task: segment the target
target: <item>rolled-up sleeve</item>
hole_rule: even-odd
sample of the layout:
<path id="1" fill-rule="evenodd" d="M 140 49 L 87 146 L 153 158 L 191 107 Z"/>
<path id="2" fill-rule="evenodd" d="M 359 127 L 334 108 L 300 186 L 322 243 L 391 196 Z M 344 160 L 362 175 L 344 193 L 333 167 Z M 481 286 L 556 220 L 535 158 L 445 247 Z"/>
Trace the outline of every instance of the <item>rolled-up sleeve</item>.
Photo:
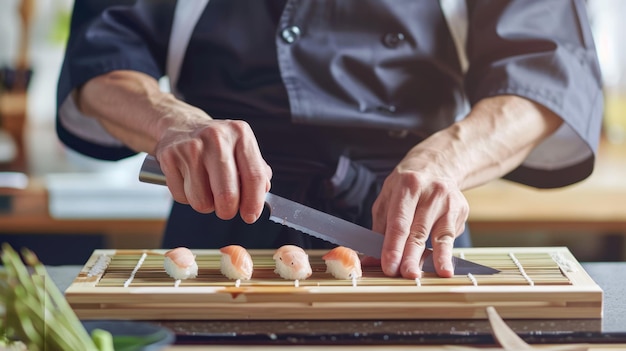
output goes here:
<path id="1" fill-rule="evenodd" d="M 170 30 L 176 1 L 170 0 L 123 1 L 115 0 L 97 8 L 98 1 L 76 1 L 73 10 L 70 35 L 58 84 L 57 95 L 57 112 L 56 127 L 59 138 L 67 146 L 85 155 L 105 160 L 116 160 L 133 155 L 134 151 L 128 148 L 106 132 L 96 119 L 83 115 L 76 106 L 73 95 L 74 90 L 94 77 L 116 70 L 133 70 L 147 74 L 157 79 L 163 76 Z M 127 3 L 127 6 L 110 6 L 115 3 Z"/>
<path id="2" fill-rule="evenodd" d="M 541 104 L 561 117 L 564 123 L 556 133 L 544 141 L 533 151 L 522 165 L 506 176 L 510 180 L 541 188 L 550 188 L 568 185 L 586 178 L 592 171 L 601 129 L 603 105 L 602 85 L 597 57 L 583 1 L 472 0 L 467 2 L 469 26 L 468 30 L 467 51 L 469 66 L 465 81 L 465 89 L 472 105 L 486 97 L 507 94 L 521 96 Z"/>

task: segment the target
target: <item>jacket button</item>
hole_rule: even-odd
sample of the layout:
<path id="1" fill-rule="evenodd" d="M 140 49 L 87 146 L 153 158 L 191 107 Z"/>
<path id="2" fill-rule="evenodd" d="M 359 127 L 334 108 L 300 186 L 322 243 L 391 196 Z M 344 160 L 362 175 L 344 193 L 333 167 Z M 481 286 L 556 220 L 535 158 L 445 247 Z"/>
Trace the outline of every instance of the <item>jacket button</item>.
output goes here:
<path id="1" fill-rule="evenodd" d="M 388 48 L 395 48 L 402 44 L 405 40 L 406 39 L 404 34 L 399 32 L 395 33 L 388 33 L 384 35 L 383 40 L 382 40 L 384 45 Z"/>
<path id="2" fill-rule="evenodd" d="M 298 40 L 301 34 L 301 29 L 297 26 L 291 26 L 286 28 L 281 31 L 281 36 L 284 41 L 289 44 L 291 44 Z"/>

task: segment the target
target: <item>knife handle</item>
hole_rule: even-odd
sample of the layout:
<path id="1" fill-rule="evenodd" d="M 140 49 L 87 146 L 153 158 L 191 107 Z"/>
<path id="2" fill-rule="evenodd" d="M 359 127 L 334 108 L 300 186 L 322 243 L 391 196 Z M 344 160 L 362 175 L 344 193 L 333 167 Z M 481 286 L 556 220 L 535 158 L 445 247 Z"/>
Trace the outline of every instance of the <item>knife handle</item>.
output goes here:
<path id="1" fill-rule="evenodd" d="M 155 184 L 160 185 L 166 185 L 166 178 L 162 171 L 158 162 L 154 156 L 147 155 L 142 164 L 139 175 L 139 180 L 142 182 Z"/>

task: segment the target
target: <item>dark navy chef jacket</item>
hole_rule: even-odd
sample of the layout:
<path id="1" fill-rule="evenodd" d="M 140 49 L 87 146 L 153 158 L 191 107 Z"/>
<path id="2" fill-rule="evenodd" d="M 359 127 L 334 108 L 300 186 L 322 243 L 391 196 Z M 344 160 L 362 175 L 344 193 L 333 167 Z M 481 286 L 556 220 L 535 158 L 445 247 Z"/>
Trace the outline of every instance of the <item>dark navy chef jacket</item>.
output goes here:
<path id="1" fill-rule="evenodd" d="M 107 2 L 88 0 L 75 2 L 71 33 L 59 83 L 57 129 L 60 139 L 72 149 L 97 159 L 116 160 L 136 154 L 107 133 L 95 119 L 82 115 L 75 106 L 71 92 L 91 78 L 115 70 L 137 70 L 158 79 L 169 75 L 172 92 L 183 100 L 206 111 L 213 118 L 245 119 L 252 126 L 263 154 L 274 170 L 273 191 L 367 226 L 371 224 L 370 207 L 384 177 L 410 148 L 426 137 L 464 117 L 469 107 L 485 97 L 508 94 L 521 96 L 546 106 L 564 120 L 562 127 L 531 153 L 524 163 L 505 178 L 539 188 L 561 187 L 584 179 L 591 173 L 600 133 L 603 100 L 598 63 L 583 1 L 425 0 L 247 0 L 173 1 L 159 0 Z M 286 241 L 316 247 L 296 234 L 270 234 L 281 231 L 265 221 L 249 226 L 238 220 L 222 221 L 175 203 L 168 225 L 164 246 L 217 247 L 234 242 L 257 247 L 273 247 Z M 328 181 L 339 163 L 348 162 L 349 178 L 339 185 Z"/>

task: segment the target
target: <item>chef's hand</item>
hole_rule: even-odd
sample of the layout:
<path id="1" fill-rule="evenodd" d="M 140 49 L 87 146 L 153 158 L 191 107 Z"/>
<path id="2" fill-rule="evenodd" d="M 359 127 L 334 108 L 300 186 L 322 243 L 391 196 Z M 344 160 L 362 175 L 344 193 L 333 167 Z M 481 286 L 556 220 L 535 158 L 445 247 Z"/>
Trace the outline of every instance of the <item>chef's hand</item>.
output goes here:
<path id="1" fill-rule="evenodd" d="M 503 176 L 520 165 L 537 144 L 556 131 L 562 123 L 561 117 L 542 106 L 519 96 L 503 95 L 484 99 L 478 102 L 464 119 L 432 135 L 410 150 L 386 180 L 372 210 L 373 218 L 373 230 L 385 235 L 381 258 L 382 268 L 385 274 L 392 276 L 401 275 L 407 278 L 418 278 L 421 274 L 420 261 L 429 235 L 433 246 L 433 260 L 437 274 L 442 277 L 453 276 L 452 253 L 454 239 L 463 232 L 469 211 L 468 204 L 461 192 Z"/>
<path id="2" fill-rule="evenodd" d="M 463 233 L 469 210 L 468 204 L 455 179 L 438 170 L 446 168 L 446 160 L 441 158 L 437 150 L 425 150 L 417 146 L 403 159 L 385 181 L 381 192 L 373 206 L 373 230 L 385 234 L 381 262 L 384 273 L 390 276 L 401 276 L 412 279 L 421 277 L 421 258 L 426 246 L 426 242 L 430 235 L 433 248 L 433 261 L 437 274 L 442 277 L 450 277 L 454 275 L 452 260 L 452 251 L 455 238 Z"/>
<path id="3" fill-rule="evenodd" d="M 249 125 L 245 121 L 231 120 L 212 120 L 199 109 L 191 108 L 187 111 L 178 111 L 188 115 L 188 119 L 196 121 L 167 129 L 157 144 L 155 154 L 166 177 L 167 184 L 175 201 L 189 205 L 197 211 L 203 213 L 215 212 L 220 219 L 231 219 L 239 212 L 242 219 L 247 223 L 254 223 L 260 216 L 264 206 L 265 193 L 269 191 L 272 171 L 262 157 L 255 137 Z"/>
<path id="4" fill-rule="evenodd" d="M 166 177 L 166 181 L 175 201 L 191 205 L 197 212 L 207 213 L 215 211 L 218 217 L 225 219 L 233 218 L 239 212 L 245 222 L 252 223 L 258 219 L 263 209 L 265 194 L 269 190 L 272 171 L 261 156 L 256 139 L 249 125 L 245 121 L 223 120 L 214 120 L 202 110 L 177 99 L 174 95 L 161 91 L 155 79 L 141 72 L 118 70 L 92 78 L 75 92 L 74 97 L 78 107 L 86 115 L 94 118 L 113 136 L 135 151 L 142 151 L 156 156 Z"/>

